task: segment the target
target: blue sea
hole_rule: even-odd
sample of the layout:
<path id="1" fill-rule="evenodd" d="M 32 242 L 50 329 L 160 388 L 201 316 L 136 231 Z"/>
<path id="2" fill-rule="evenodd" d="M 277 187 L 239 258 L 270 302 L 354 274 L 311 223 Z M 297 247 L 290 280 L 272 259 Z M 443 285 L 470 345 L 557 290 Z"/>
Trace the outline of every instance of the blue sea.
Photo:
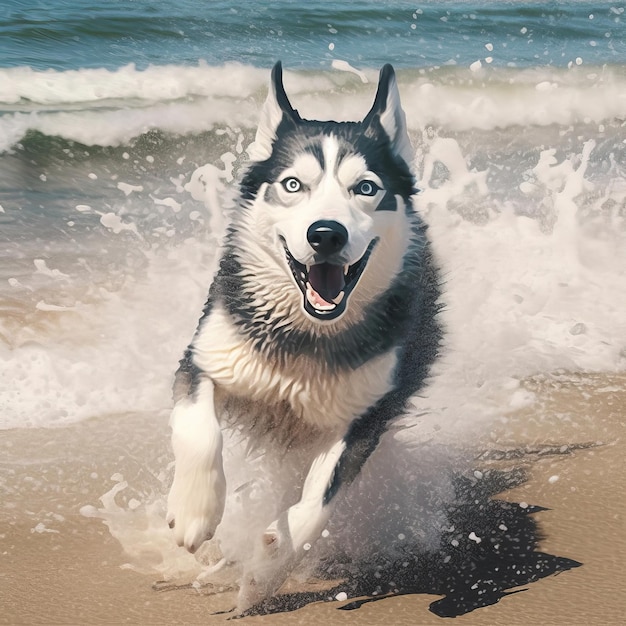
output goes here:
<path id="1" fill-rule="evenodd" d="M 457 447 L 547 442 L 563 444 L 619 440 L 617 420 L 593 421 L 573 399 L 578 392 L 623 404 L 626 343 L 626 3 L 622 2 L 452 2 L 288 1 L 108 0 L 3 0 L 0 4 L 0 425 L 2 525 L 15 529 L 26 515 L 34 533 L 64 533 L 76 513 L 103 519 L 129 555 L 129 567 L 171 578 L 198 565 L 175 549 L 164 523 L 164 494 L 171 478 L 167 425 L 173 372 L 194 330 L 215 265 L 216 253 L 266 94 L 271 66 L 281 59 L 289 98 L 304 118 L 345 120 L 362 118 L 371 106 L 381 65 L 394 64 L 415 154 L 414 168 L 421 192 L 415 204 L 427 223 L 444 281 L 446 343 L 431 384 L 414 403 L 410 432 L 422 462 L 389 453 L 424 499 L 411 515 L 424 521 L 417 534 L 426 544 L 437 539 L 441 513 L 452 489 L 442 468 Z M 364 546 L 373 543 L 369 517 L 356 515 L 344 533 Z M 541 390 L 562 384 L 572 392 L 555 410 Z M 392 501 L 381 469 L 380 511 L 402 510 L 403 501 Z M 234 523 L 221 539 L 234 550 L 250 530 Z M 261 485 L 262 473 L 247 459 L 230 470 L 257 472 L 240 483 Z M 375 527 L 378 534 L 399 529 L 384 516 Z M 236 513 L 239 494 L 228 497 Z"/>
<path id="2" fill-rule="evenodd" d="M 580 56 L 587 65 L 624 64 L 626 53 L 622 5 L 615 3 L 565 2 L 390 2 L 352 1 L 299 3 L 287 1 L 268 2 L 249 0 L 235 3 L 225 2 L 114 0 L 99 4 L 88 0 L 35 2 L 5 0 L 0 11 L 2 43 L 2 67 L 29 67 L 33 69 L 65 71 L 86 68 L 115 70 L 132 63 L 139 71 L 153 65 L 195 66 L 200 61 L 215 67 L 231 62 L 268 69 L 278 58 L 294 69 L 329 69 L 332 59 L 342 59 L 359 66 L 374 67 L 392 61 L 397 67 L 412 68 L 452 65 L 466 66 L 486 56 L 485 43 L 494 45 L 493 67 L 566 66 Z"/>

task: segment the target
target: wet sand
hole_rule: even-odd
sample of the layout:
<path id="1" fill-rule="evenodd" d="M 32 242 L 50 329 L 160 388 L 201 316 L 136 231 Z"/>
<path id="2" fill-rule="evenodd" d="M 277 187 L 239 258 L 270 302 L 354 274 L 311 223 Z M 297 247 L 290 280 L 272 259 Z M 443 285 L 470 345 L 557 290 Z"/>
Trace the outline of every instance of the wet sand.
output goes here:
<path id="1" fill-rule="evenodd" d="M 107 416 L 62 429 L 3 431 L 0 440 L 0 624 L 225 624 L 228 615 L 213 615 L 234 606 L 234 591 L 213 595 L 192 588 L 154 592 L 155 575 L 124 568 L 130 559 L 102 521 L 81 514 L 81 506 L 95 502 L 111 488 L 111 474 L 119 471 L 130 484 L 141 484 L 145 492 L 162 492 L 162 476 L 158 473 L 171 459 L 167 440 L 166 416 Z M 529 481 L 497 497 L 514 502 L 525 502 L 550 509 L 535 514 L 542 532 L 541 551 L 580 562 L 580 567 L 523 586 L 524 591 L 506 596 L 497 604 L 475 610 L 456 619 L 462 623 L 483 625 L 552 624 L 626 624 L 626 577 L 623 564 L 626 559 L 626 532 L 624 495 L 626 491 L 626 375 L 560 375 L 527 380 L 524 387 L 537 395 L 537 403 L 510 415 L 492 429 L 482 447 L 492 455 L 477 462 L 481 467 L 526 467 Z M 352 611 L 337 610 L 347 602 L 318 602 L 290 612 L 244 618 L 245 622 L 275 624 L 439 624 L 443 620 L 429 611 L 429 605 L 441 596 L 412 594 L 367 603 Z M 580 444 L 599 441 L 605 445 L 560 454 L 546 454 L 545 444 Z M 142 546 L 146 563 L 150 561 L 150 546 Z M 132 435 L 124 430 L 132 423 Z"/>

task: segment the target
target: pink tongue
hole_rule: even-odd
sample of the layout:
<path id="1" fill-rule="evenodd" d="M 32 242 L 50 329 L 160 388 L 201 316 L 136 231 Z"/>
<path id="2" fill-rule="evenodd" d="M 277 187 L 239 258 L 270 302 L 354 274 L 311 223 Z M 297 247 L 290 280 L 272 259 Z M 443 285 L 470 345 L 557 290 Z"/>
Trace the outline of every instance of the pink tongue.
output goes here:
<path id="1" fill-rule="evenodd" d="M 338 296 L 345 286 L 343 267 L 339 265 L 335 265 L 327 263 L 321 263 L 311 266 L 308 277 L 312 288 L 323 299 L 328 303 Z"/>

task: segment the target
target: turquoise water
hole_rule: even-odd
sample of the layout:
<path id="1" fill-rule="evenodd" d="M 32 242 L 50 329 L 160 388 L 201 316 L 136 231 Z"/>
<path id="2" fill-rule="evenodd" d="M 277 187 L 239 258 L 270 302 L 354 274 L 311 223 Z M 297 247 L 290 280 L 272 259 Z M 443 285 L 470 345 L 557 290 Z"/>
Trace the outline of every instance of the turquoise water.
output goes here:
<path id="1" fill-rule="evenodd" d="M 493 45 L 493 65 L 524 67 L 539 65 L 565 66 L 580 57 L 589 65 L 606 63 L 619 64 L 626 62 L 626 32 L 622 4 L 582 2 L 381 2 L 364 1 L 312 2 L 305 3 L 284 1 L 199 2 L 195 0 L 159 0 L 94 2 L 89 0 L 54 1 L 26 3 L 20 0 L 4 0 L 0 9 L 0 67 L 28 66 L 37 69 L 116 68 L 133 62 L 140 70 L 151 64 L 195 64 L 201 59 L 214 66 L 232 61 L 268 68 L 279 58 L 290 68 L 327 68 L 334 57 L 372 68 L 391 61 L 401 68 L 449 64 L 467 65 L 485 56 L 485 44 Z"/>

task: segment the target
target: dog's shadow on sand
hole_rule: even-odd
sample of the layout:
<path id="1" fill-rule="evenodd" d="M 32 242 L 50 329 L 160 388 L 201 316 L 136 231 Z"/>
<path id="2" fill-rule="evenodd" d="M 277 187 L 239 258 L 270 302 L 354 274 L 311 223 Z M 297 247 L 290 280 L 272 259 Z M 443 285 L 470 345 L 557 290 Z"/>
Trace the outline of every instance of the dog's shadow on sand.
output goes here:
<path id="1" fill-rule="evenodd" d="M 344 579 L 341 583 L 327 590 L 280 594 L 254 607 L 247 615 L 269 614 L 296 610 L 314 602 L 333 601 L 343 598 L 359 598 L 340 606 L 340 610 L 357 610 L 365 604 L 392 596 L 416 594 L 436 594 L 444 597 L 430 604 L 430 611 L 441 617 L 456 617 L 497 602 L 505 596 L 525 590 L 519 588 L 545 577 L 581 566 L 577 561 L 541 552 L 537 548 L 542 536 L 533 514 L 547 509 L 522 503 L 515 503 L 494 499 L 497 494 L 524 483 L 527 477 L 522 469 L 508 471 L 491 470 L 475 475 L 455 477 L 454 484 L 456 497 L 448 509 L 446 526 L 437 549 L 429 552 L 407 550 L 397 558 L 382 560 L 378 557 L 375 563 L 361 563 L 346 570 L 334 564 L 327 568 L 323 562 L 317 575 L 333 580 Z"/>

